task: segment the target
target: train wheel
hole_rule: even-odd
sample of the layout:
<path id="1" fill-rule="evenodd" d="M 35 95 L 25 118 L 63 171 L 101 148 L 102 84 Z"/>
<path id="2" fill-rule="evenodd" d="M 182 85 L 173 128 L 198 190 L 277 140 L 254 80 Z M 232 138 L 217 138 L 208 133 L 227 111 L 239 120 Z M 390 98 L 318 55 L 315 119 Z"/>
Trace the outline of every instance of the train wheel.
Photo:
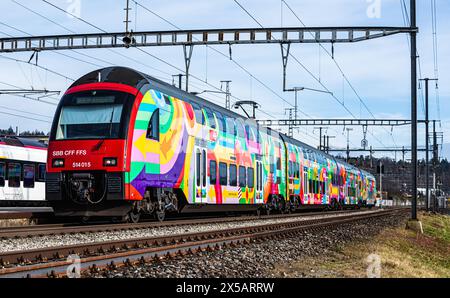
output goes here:
<path id="1" fill-rule="evenodd" d="M 159 211 L 155 212 L 155 215 L 158 221 L 163 222 L 165 219 L 165 211 L 163 210 L 161 211 Z"/>
<path id="2" fill-rule="evenodd" d="M 129 212 L 127 218 L 130 223 L 138 223 L 140 219 L 141 215 L 142 214 L 138 211 L 134 211 L 134 210 Z"/>
<path id="3" fill-rule="evenodd" d="M 261 217 L 261 209 L 259 206 L 256 211 L 256 214 L 258 218 Z"/>

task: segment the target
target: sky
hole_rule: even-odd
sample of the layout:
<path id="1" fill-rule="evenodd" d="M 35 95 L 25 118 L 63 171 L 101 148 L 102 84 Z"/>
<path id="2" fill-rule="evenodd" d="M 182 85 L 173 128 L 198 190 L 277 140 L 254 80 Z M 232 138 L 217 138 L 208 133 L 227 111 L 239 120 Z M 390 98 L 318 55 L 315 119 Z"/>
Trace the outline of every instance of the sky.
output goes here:
<path id="1" fill-rule="evenodd" d="M 334 45 L 334 58 L 350 83 L 346 82 L 332 58 L 318 44 L 292 44 L 291 53 L 300 63 L 290 58 L 287 68 L 287 88 L 303 87 L 324 90 L 324 85 L 336 98 L 326 93 L 303 91 L 298 93 L 300 118 L 353 118 L 341 103 L 357 118 L 409 119 L 411 111 L 410 102 L 410 54 L 408 36 L 401 34 L 357 43 Z M 65 92 L 74 80 L 93 70 L 114 65 L 130 67 L 171 83 L 173 76 L 185 68 L 182 47 L 149 47 L 144 49 L 147 54 L 135 48 L 123 49 L 95 49 L 71 51 L 47 51 L 39 53 L 38 66 L 26 63 L 33 53 L 0 53 L 0 89 L 31 88 Z M 287 119 L 285 109 L 293 106 L 294 94 L 282 90 L 282 63 L 280 45 L 233 45 L 232 50 L 233 62 L 228 58 L 228 46 L 194 46 L 190 72 L 195 78 L 191 77 L 190 91 L 212 90 L 206 82 L 220 88 L 220 80 L 232 80 L 231 89 L 233 100 L 254 100 L 261 104 L 257 119 Z M 1 0 L 0 11 L 4 12 L 0 21 L 0 38 L 10 36 L 45 35 L 77 33 L 118 32 L 124 31 L 125 0 L 108 1 L 104 0 Z M 237 0 L 263 27 L 302 26 L 299 19 L 307 26 L 405 26 L 400 0 Z M 130 27 L 135 31 L 173 30 L 175 26 L 184 29 L 260 27 L 234 0 L 131 0 Z M 437 9 L 437 58 L 439 73 L 439 98 L 436 97 L 435 83 L 430 83 L 430 119 L 442 120 L 437 128 L 444 133 L 443 157 L 450 158 L 450 143 L 445 136 L 450 136 L 450 69 L 449 64 L 450 44 L 450 2 L 446 0 L 435 0 Z M 47 132 L 60 96 L 55 95 L 37 100 L 0 94 L 0 128 L 19 127 L 20 131 L 38 129 Z M 435 77 L 434 67 L 431 0 L 417 0 L 418 46 L 421 77 Z M 405 127 L 369 128 L 367 134 L 368 145 L 376 148 L 410 146 L 410 126 Z M 319 131 L 313 127 L 301 127 L 293 136 L 313 146 L 319 146 Z M 346 133 L 344 127 L 328 127 L 327 134 L 335 137 L 330 142 L 331 147 L 342 148 L 346 146 Z M 354 127 L 350 134 L 350 147 L 359 147 L 363 138 L 363 127 Z M 221 105 L 225 104 L 224 94 L 203 93 L 204 98 Z M 423 86 L 418 92 L 418 118 L 424 119 Z M 424 126 L 418 126 L 419 147 L 425 144 Z M 401 158 L 401 154 L 387 153 L 389 157 Z M 331 52 L 330 44 L 322 44 L 327 51 Z M 65 11 L 77 16 L 91 25 L 69 15 Z M 386 154 L 376 153 L 377 158 Z M 362 104 L 359 97 L 369 109 Z"/>

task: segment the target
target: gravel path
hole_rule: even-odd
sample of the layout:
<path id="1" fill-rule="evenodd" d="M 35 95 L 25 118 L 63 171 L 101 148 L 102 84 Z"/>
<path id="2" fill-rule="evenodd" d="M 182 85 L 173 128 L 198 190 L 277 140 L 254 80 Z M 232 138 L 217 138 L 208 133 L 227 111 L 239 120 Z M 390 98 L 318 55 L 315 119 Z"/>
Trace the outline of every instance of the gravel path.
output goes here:
<path id="1" fill-rule="evenodd" d="M 349 224 L 344 224 L 337 228 L 312 233 L 307 232 L 295 237 L 278 240 L 268 240 L 261 243 L 254 243 L 233 248 L 227 248 L 220 251 L 204 252 L 191 256 L 169 260 L 158 261 L 150 264 L 120 268 L 116 270 L 107 272 L 103 271 L 93 274 L 85 274 L 84 277 L 161 277 L 184 278 L 203 278 L 210 277 L 233 278 L 275 277 L 272 272 L 275 264 L 287 263 L 287 260 L 300 260 L 305 257 L 322 255 L 339 246 L 352 241 L 366 239 L 376 235 L 382 228 L 397 226 L 404 223 L 409 216 L 405 215 L 392 215 Z"/>
<path id="2" fill-rule="evenodd" d="M 35 249 L 47 247 L 64 246 L 69 245 L 98 242 L 148 237 L 152 237 L 183 234 L 215 230 L 224 230 L 232 228 L 280 223 L 287 223 L 295 221 L 318 219 L 329 217 L 345 216 L 349 213 L 336 214 L 311 216 L 300 216 L 275 219 L 264 219 L 264 217 L 258 220 L 236 221 L 232 222 L 208 224 L 202 225 L 188 225 L 165 227 L 154 227 L 146 229 L 133 230 L 113 231 L 86 233 L 82 233 L 55 235 L 36 236 L 25 238 L 9 238 L 0 240 L 0 253 L 3 252 Z M 366 213 L 375 213 L 380 211 L 376 210 L 374 211 L 362 211 Z"/>

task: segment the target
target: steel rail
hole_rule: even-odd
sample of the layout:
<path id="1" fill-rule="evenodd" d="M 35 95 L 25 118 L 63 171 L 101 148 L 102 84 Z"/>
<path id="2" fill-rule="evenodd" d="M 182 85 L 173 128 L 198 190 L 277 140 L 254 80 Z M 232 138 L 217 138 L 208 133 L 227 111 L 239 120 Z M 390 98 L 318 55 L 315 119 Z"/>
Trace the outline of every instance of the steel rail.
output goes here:
<path id="1" fill-rule="evenodd" d="M 354 210 L 346 210 L 344 211 L 310 212 L 308 213 L 298 213 L 281 215 L 247 216 L 236 216 L 224 218 L 218 217 L 209 218 L 179 219 L 175 219 L 163 222 L 157 222 L 153 221 L 138 223 L 94 224 L 90 225 L 64 224 L 57 224 L 37 225 L 8 227 L 0 228 L 0 239 L 11 238 L 18 238 L 39 236 L 84 233 L 107 232 L 129 230 L 135 230 L 152 228 L 169 227 L 187 225 L 196 225 L 222 223 L 241 221 L 248 221 L 294 217 L 304 217 L 350 213 L 359 212 Z"/>
<path id="2" fill-rule="evenodd" d="M 0 256 L 0 262 L 5 266 L 12 264 L 17 266 L 0 269 L 0 277 L 33 277 L 60 276 L 64 275 L 68 266 L 72 263 L 63 259 L 68 256 L 76 254 L 81 258 L 80 267 L 83 272 L 100 268 L 140 262 L 145 262 L 166 257 L 180 256 L 216 248 L 226 245 L 238 244 L 266 238 L 291 236 L 307 230 L 321 230 L 325 227 L 336 226 L 365 219 L 381 217 L 407 211 L 408 207 L 370 212 L 365 212 L 357 214 L 331 217 L 309 220 L 302 220 L 284 223 L 270 224 L 221 230 L 207 231 L 187 234 L 113 241 L 94 243 L 89 243 L 24 251 L 5 253 Z"/>

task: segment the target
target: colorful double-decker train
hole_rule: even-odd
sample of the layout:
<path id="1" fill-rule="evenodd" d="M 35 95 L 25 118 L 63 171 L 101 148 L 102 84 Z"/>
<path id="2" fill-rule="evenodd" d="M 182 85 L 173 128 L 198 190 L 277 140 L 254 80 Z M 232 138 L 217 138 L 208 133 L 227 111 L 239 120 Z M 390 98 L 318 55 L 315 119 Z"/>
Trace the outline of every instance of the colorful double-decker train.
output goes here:
<path id="1" fill-rule="evenodd" d="M 221 211 L 244 210 L 290 211 L 307 206 L 325 206 L 332 207 L 374 205 L 376 191 L 375 178 L 370 174 L 334 158 L 305 144 L 273 130 L 258 126 L 256 122 L 149 76 L 128 68 L 111 67 L 91 72 L 78 80 L 70 87 L 62 98 L 55 114 L 49 141 L 46 184 L 46 197 L 57 215 L 76 216 L 122 216 L 136 222 L 143 213 L 155 214 L 161 221 L 167 212 Z"/>

